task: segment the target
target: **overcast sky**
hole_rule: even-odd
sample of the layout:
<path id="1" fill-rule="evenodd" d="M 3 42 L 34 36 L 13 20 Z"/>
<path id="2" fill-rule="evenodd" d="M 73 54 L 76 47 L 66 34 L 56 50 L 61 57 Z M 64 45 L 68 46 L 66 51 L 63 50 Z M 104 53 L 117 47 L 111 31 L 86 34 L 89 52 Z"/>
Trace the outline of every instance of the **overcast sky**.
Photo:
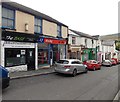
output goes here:
<path id="1" fill-rule="evenodd" d="M 63 23 L 66 25 L 68 25 L 70 29 L 76 30 L 82 32 L 92 35 L 102 35 L 113 34 L 118 32 L 118 4 L 119 0 L 11 0 L 17 2 L 24 5 L 34 9 L 42 13 L 46 14 Z"/>

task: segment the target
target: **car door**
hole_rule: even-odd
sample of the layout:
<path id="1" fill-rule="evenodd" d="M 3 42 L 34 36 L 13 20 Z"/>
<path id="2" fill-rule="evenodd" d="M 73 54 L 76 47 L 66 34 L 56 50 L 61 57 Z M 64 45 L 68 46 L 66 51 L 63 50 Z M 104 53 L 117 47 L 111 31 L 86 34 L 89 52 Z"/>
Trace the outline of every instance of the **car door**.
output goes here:
<path id="1" fill-rule="evenodd" d="M 98 70 L 99 66 L 97 62 L 98 61 L 93 61 L 94 65 Z"/>
<path id="2" fill-rule="evenodd" d="M 78 72 L 78 66 L 77 61 L 72 61 L 71 63 L 73 70 L 76 69 L 77 69 Z"/>
<path id="3" fill-rule="evenodd" d="M 86 70 L 85 69 L 85 68 L 81 61 L 77 61 L 77 68 L 79 72 Z"/>

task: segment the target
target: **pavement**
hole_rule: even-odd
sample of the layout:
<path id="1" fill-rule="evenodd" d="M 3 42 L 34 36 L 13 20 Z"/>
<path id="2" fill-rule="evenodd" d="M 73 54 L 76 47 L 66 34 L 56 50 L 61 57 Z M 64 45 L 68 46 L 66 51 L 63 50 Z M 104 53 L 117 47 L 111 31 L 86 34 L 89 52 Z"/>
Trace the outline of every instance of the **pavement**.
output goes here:
<path id="1" fill-rule="evenodd" d="M 11 72 L 10 74 L 10 78 L 11 80 L 16 79 L 25 78 L 35 76 L 43 75 L 47 74 L 54 73 L 54 67 L 50 67 L 46 68 L 42 68 L 37 70 L 27 71 L 15 72 Z"/>

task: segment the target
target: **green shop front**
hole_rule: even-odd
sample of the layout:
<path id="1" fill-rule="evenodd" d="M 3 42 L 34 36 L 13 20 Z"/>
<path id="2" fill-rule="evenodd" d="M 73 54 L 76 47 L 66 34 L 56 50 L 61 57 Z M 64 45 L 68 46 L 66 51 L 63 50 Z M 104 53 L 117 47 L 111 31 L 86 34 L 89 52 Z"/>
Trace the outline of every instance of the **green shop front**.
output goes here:
<path id="1" fill-rule="evenodd" d="M 81 50 L 83 51 L 81 53 L 82 57 L 82 61 L 91 60 L 96 60 L 97 58 L 97 48 L 85 48 Z"/>

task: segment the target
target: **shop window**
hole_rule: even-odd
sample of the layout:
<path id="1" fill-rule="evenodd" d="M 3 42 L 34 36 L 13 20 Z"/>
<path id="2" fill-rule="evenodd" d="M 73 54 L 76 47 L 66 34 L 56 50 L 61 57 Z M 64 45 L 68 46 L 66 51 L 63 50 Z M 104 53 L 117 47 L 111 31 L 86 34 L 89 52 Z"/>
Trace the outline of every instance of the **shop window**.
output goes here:
<path id="1" fill-rule="evenodd" d="M 61 26 L 59 24 L 57 27 L 57 36 L 60 37 L 62 36 L 61 31 Z"/>
<path id="2" fill-rule="evenodd" d="M 42 19 L 35 18 L 34 28 L 34 32 L 37 34 L 42 34 Z"/>
<path id="3" fill-rule="evenodd" d="M 15 27 L 14 28 L 15 20 L 15 11 L 10 9 L 4 8 L 3 6 L 2 11 L 2 28 L 14 29 Z"/>
<path id="4" fill-rule="evenodd" d="M 72 37 L 72 44 L 75 44 L 76 40 L 76 38 L 74 37 Z"/>
<path id="5" fill-rule="evenodd" d="M 19 49 L 5 49 L 6 62 L 5 65 L 7 67 L 21 65 L 26 64 L 26 55 L 25 57 L 26 50 L 22 49 L 23 50 Z"/>

